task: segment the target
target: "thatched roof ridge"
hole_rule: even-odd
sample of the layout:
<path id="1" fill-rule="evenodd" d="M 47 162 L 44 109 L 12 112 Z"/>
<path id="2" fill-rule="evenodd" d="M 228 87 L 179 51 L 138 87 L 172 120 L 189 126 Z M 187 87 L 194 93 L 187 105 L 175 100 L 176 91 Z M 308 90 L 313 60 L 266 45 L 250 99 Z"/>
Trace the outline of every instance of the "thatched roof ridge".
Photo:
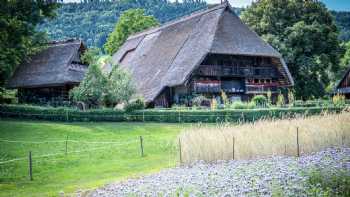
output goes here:
<path id="1" fill-rule="evenodd" d="M 18 67 L 8 82 L 7 85 L 8 88 L 42 87 L 51 86 L 56 86 L 66 84 L 73 84 L 78 83 L 82 80 L 87 69 L 87 65 L 81 65 L 75 62 L 79 51 L 84 51 L 85 47 L 81 40 L 67 40 L 65 41 L 51 42 L 45 49 L 26 60 L 20 65 Z"/>
<path id="2" fill-rule="evenodd" d="M 113 63 L 118 64 L 130 71 L 139 93 L 144 96 L 146 102 L 150 102 L 155 99 L 164 88 L 183 84 L 189 77 L 194 69 L 201 63 L 208 53 L 239 55 L 266 56 L 279 59 L 282 68 L 285 72 L 288 81 L 288 85 L 293 85 L 293 80 L 280 54 L 246 26 L 234 12 L 228 3 L 224 3 L 209 9 L 200 11 L 195 13 L 167 23 L 159 27 L 153 28 L 137 34 L 130 36 L 117 52 L 112 56 Z"/>

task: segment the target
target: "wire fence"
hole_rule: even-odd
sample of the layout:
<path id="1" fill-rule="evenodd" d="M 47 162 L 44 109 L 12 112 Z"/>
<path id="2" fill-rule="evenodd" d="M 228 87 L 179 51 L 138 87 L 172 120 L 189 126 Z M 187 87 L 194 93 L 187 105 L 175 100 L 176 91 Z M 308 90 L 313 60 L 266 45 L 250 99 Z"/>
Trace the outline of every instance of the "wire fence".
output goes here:
<path id="1" fill-rule="evenodd" d="M 112 146 L 108 146 L 96 147 L 88 149 L 73 151 L 54 153 L 44 154 L 31 157 L 34 159 L 51 157 L 70 154 L 87 152 L 115 147 L 118 146 L 122 146 L 129 145 L 134 143 L 137 144 L 138 140 L 131 140 L 127 142 L 122 142 L 102 141 L 88 141 L 68 140 L 58 140 L 38 141 L 29 141 L 13 140 L 9 140 L 0 138 L 0 142 L 11 143 L 32 144 L 36 144 L 63 143 L 69 142 L 78 143 L 100 144 L 112 144 Z M 18 157 L 20 158 L 15 158 L 3 161 L 0 160 L 0 165 L 19 161 L 27 160 L 29 158 L 27 157 Z"/>

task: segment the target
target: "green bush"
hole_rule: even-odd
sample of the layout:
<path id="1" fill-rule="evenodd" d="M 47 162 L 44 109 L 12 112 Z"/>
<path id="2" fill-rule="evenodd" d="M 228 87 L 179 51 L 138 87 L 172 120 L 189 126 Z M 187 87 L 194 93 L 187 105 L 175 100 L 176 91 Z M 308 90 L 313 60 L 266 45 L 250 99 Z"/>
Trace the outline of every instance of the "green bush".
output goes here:
<path id="1" fill-rule="evenodd" d="M 343 196 L 345 197 L 350 196 L 350 174 L 349 172 L 344 170 L 330 171 L 322 169 L 316 169 L 311 172 L 308 179 L 308 186 L 307 195 L 310 196 L 339 196 L 339 197 Z"/>
<path id="2" fill-rule="evenodd" d="M 256 108 L 256 103 L 254 101 L 248 102 L 236 101 L 234 102 L 230 105 L 231 110 L 232 109 L 252 109 Z"/>
<path id="3" fill-rule="evenodd" d="M 77 109 L 60 107 L 60 108 L 19 105 L 0 105 L 0 117 L 5 118 L 33 119 L 36 120 L 63 121 L 138 121 L 161 122 L 175 123 L 176 122 L 189 122 L 187 123 L 200 122 L 214 123 L 217 122 L 233 122 L 252 121 L 264 118 L 282 118 L 293 117 L 301 115 L 312 115 L 319 114 L 325 111 L 332 112 L 341 112 L 344 108 L 336 107 L 325 107 L 303 108 L 274 108 L 268 109 L 264 108 L 258 109 L 232 109 L 208 110 L 168 109 L 167 110 L 161 109 L 138 110 L 131 112 L 120 111 L 111 109 L 100 109 L 81 111 Z"/>
<path id="4" fill-rule="evenodd" d="M 145 108 L 145 104 L 143 100 L 142 99 L 138 99 L 136 100 L 131 102 L 127 104 L 126 103 L 125 110 L 127 112 L 131 112 L 137 110 L 141 110 Z"/>
<path id="5" fill-rule="evenodd" d="M 253 102 L 257 105 L 255 106 L 262 107 L 266 107 L 268 102 L 267 98 L 263 95 L 257 95 L 252 98 L 252 102 Z"/>

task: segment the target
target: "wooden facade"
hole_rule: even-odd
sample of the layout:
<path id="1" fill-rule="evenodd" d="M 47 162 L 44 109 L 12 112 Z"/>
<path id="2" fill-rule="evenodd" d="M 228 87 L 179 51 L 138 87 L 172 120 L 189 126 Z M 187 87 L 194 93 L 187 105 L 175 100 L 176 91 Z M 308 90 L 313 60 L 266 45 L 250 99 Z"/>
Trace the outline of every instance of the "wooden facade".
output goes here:
<path id="1" fill-rule="evenodd" d="M 348 66 L 349 68 L 345 73 L 342 78 L 336 86 L 334 93 L 337 94 L 341 94 L 345 95 L 346 99 L 350 99 L 350 65 Z"/>

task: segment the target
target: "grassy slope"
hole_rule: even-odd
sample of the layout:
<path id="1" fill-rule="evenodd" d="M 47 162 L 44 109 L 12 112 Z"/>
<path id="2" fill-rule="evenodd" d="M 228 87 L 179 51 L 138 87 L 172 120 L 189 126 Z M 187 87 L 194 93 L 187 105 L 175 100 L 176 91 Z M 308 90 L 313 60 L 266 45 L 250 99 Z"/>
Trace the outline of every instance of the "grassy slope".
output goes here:
<path id="1" fill-rule="evenodd" d="M 21 157 L 26 157 L 30 149 L 32 151 L 34 159 L 34 166 L 33 171 L 34 181 L 28 181 L 28 173 L 27 160 L 19 161 L 8 164 L 0 164 L 0 196 L 57 196 L 60 191 L 67 193 L 71 193 L 79 189 L 84 189 L 97 187 L 109 182 L 122 179 L 126 177 L 142 175 L 142 174 L 157 171 L 163 168 L 176 166 L 177 154 L 175 143 L 176 137 L 181 129 L 180 125 L 165 124 L 121 123 L 72 123 L 70 124 L 58 123 L 20 121 L 8 121 L 2 120 L 0 123 L 0 139 L 31 141 L 65 140 L 67 134 L 70 140 L 101 141 L 116 141 L 122 143 L 130 143 L 125 145 L 84 143 L 68 142 L 68 151 L 72 151 L 87 150 L 93 148 L 103 147 L 105 148 L 79 153 L 72 153 L 67 156 L 63 155 L 45 158 L 36 158 L 36 156 L 52 153 L 65 153 L 65 142 L 45 143 L 36 144 L 0 142 L 0 161 Z M 145 157 L 141 158 L 140 155 L 139 135 L 144 136 Z"/>

